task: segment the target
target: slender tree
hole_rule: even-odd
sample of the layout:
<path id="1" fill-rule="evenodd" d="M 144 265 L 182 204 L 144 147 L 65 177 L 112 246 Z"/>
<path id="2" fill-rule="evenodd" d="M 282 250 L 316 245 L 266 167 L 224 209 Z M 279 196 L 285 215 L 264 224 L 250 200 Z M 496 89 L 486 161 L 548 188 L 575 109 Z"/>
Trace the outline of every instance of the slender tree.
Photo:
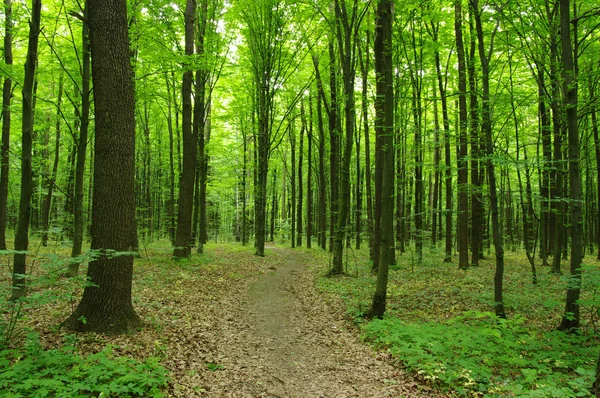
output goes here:
<path id="1" fill-rule="evenodd" d="M 581 267 L 583 252 L 583 244 L 581 218 L 582 196 L 582 190 L 580 176 L 580 154 L 577 110 L 578 106 L 578 90 L 575 65 L 573 57 L 573 46 L 571 40 L 570 0 L 560 0 L 560 17 L 563 78 L 564 103 L 566 110 L 566 119 L 568 134 L 568 149 L 570 217 L 571 236 L 570 279 L 567 290 L 565 309 L 559 329 L 567 331 L 578 328 L 580 323 L 580 315 L 579 302 L 581 283 Z M 561 252 L 553 254 L 560 257 Z M 575 21 L 575 31 L 577 26 Z"/>
<path id="2" fill-rule="evenodd" d="M 6 221 L 8 196 L 9 176 L 10 142 L 10 135 L 11 115 L 10 108 L 12 93 L 12 79 L 8 75 L 4 77 L 2 96 L 2 133 L 1 137 L 2 147 L 0 151 L 0 250 L 6 250 Z M 7 66 L 13 65 L 12 52 L 12 0 L 4 0 L 5 21 L 4 52 L 4 61 Z"/>
<path id="3" fill-rule="evenodd" d="M 376 289 L 369 314 L 372 317 L 382 317 L 386 308 L 387 285 L 388 279 L 388 270 L 393 260 L 390 255 L 394 244 L 393 217 L 394 205 L 393 197 L 394 171 L 395 167 L 393 141 L 394 109 L 392 49 L 392 0 L 380 0 L 377 9 L 375 32 L 375 42 L 374 51 L 376 60 L 375 65 L 377 84 L 377 95 L 376 106 L 382 108 L 384 112 L 377 112 L 384 117 L 375 121 L 379 126 L 378 131 L 383 134 L 381 150 L 375 156 L 383 156 L 382 167 L 381 189 L 382 193 L 381 200 L 382 209 L 381 214 L 381 240 Z"/>
<path id="4" fill-rule="evenodd" d="M 183 74 L 182 93 L 182 124 L 183 146 L 183 166 L 180 178 L 177 223 L 173 254 L 174 258 L 186 258 L 191 256 L 192 236 L 192 222 L 193 202 L 197 157 L 197 150 L 198 142 L 197 137 L 198 129 L 193 129 L 192 122 L 192 88 L 193 74 L 192 67 L 189 63 L 194 53 L 196 6 L 196 0 L 187 0 L 184 16 L 185 22 L 185 51 L 188 61 Z"/>
<path id="5" fill-rule="evenodd" d="M 74 217 L 73 238 L 73 244 L 71 254 L 72 260 L 69 265 L 68 275 L 72 277 L 78 275 L 80 263 L 78 259 L 82 252 L 83 239 L 84 235 L 84 176 L 86 164 L 86 157 L 88 136 L 90 105 L 90 77 L 91 71 L 90 62 L 89 32 L 87 2 L 85 3 L 82 21 L 82 68 L 81 105 L 79 129 L 79 136 L 77 140 L 77 152 L 75 164 L 73 213 Z"/>
<path id="6" fill-rule="evenodd" d="M 41 8 L 41 0 L 32 0 L 32 12 L 29 24 L 29 34 L 28 47 L 25 65 L 25 75 L 22 92 L 23 99 L 22 118 L 21 170 L 21 187 L 17 228 L 15 236 L 15 249 L 13 270 L 12 293 L 12 298 L 16 299 L 26 295 L 26 254 L 29 242 L 29 227 L 31 215 L 31 201 L 33 188 L 32 171 L 32 161 L 34 96 L 34 84 L 38 53 L 38 45 L 40 30 Z"/>

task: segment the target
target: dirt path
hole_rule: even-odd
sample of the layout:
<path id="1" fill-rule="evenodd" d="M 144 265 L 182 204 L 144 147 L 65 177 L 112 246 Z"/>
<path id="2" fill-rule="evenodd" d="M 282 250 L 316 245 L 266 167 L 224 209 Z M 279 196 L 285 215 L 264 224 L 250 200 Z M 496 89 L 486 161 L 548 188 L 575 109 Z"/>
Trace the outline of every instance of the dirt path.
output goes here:
<path id="1" fill-rule="evenodd" d="M 206 374 L 201 395 L 213 397 L 335 397 L 430 397 L 436 395 L 415 382 L 401 370 L 391 365 L 384 355 L 377 356 L 373 351 L 360 342 L 354 333 L 346 330 L 340 315 L 327 306 L 314 290 L 314 274 L 308 270 L 312 256 L 288 249 L 273 249 L 273 254 L 279 257 L 278 266 L 273 266 L 253 284 L 231 292 L 219 305 L 222 310 L 216 310 L 218 332 L 212 343 L 212 350 L 216 351 L 214 371 Z"/>

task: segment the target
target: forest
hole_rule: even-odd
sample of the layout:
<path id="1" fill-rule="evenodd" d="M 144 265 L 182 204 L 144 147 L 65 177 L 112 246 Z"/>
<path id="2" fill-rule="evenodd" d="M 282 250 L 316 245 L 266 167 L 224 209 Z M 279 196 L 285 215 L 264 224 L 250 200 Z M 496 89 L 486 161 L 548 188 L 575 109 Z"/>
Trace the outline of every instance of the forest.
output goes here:
<path id="1" fill-rule="evenodd" d="M 3 41 L 0 68 L 2 91 L 0 163 L 0 259 L 6 266 L 0 276 L 0 396 L 19 397 L 600 397 L 600 6 L 594 0 L 151 0 L 4 0 L 0 17 Z"/>

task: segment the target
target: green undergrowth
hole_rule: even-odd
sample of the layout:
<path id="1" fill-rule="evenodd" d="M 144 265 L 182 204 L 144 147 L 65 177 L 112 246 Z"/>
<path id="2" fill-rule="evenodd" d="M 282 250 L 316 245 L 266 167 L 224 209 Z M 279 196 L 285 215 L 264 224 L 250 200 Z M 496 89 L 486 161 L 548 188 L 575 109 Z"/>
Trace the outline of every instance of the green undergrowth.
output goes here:
<path id="1" fill-rule="evenodd" d="M 398 257 L 398 264 L 390 268 L 387 311 L 384 319 L 365 322 L 363 316 L 369 309 L 377 278 L 371 274 L 366 249 L 354 253 L 354 262 L 349 262 L 347 275 L 339 277 L 321 277 L 317 285 L 323 292 L 345 304 L 348 317 L 358 326 L 365 341 L 378 349 L 387 350 L 392 356 L 420 378 L 455 396 L 590 397 L 598 351 L 598 319 L 600 304 L 600 269 L 595 260 L 587 259 L 583 269 L 583 286 L 581 302 L 582 328 L 578 334 L 566 334 L 555 330 L 562 315 L 568 277 L 551 276 L 547 267 L 538 267 L 538 284 L 532 284 L 531 271 L 524 253 L 507 253 L 504 291 L 508 320 L 497 319 L 493 313 L 493 285 L 494 265 L 492 256 L 466 271 L 459 270 L 456 264 L 442 262 L 443 254 L 436 251 L 427 252 L 419 266 L 409 252 Z"/>
<path id="2" fill-rule="evenodd" d="M 162 397 L 161 388 L 165 386 L 167 381 L 167 371 L 159 365 L 158 359 L 152 358 L 142 361 L 113 355 L 112 347 L 108 346 L 98 353 L 87 355 L 80 355 L 75 347 L 76 338 L 68 335 L 64 346 L 54 349 L 43 349 L 37 334 L 30 334 L 25 344 L 17 349 L 7 349 L 0 351 L 0 387 L 3 397 L 88 397 L 92 396 L 107 397 Z"/>

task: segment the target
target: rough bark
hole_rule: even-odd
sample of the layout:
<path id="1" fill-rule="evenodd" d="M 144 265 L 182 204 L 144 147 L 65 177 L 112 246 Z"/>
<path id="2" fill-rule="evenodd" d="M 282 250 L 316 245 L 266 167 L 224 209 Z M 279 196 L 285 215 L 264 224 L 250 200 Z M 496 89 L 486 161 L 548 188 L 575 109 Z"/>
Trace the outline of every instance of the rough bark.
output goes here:
<path id="1" fill-rule="evenodd" d="M 89 264 L 87 276 L 93 284 L 86 287 L 79 305 L 71 316 L 64 322 L 70 330 L 115 334 L 135 332 L 142 324 L 133 308 L 131 299 L 134 252 L 136 237 L 135 204 L 135 113 L 134 85 L 130 59 L 127 17 L 127 6 L 125 0 L 90 0 L 88 4 L 92 62 L 92 76 L 94 88 L 95 127 L 94 183 L 92 209 L 92 240 L 91 247 L 99 256 Z"/>

